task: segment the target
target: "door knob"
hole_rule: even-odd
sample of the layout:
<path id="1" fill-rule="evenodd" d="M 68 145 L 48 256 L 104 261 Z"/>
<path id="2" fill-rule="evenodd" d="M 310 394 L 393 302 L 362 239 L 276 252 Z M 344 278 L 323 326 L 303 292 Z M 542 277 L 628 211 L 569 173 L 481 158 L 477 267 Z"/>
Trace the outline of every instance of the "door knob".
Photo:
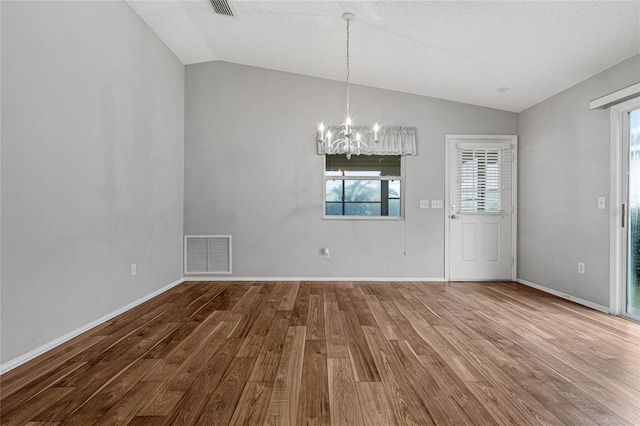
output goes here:
<path id="1" fill-rule="evenodd" d="M 453 219 L 457 219 L 457 216 L 454 214 L 453 214 L 449 216 L 451 217 L 449 218 Z"/>

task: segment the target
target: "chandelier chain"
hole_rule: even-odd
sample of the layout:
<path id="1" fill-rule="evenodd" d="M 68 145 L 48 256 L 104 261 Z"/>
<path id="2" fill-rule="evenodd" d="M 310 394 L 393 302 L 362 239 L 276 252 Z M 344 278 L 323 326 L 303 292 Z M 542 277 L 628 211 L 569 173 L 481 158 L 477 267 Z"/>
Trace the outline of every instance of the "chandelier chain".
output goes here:
<path id="1" fill-rule="evenodd" d="M 350 115 L 350 52 L 349 48 L 350 42 L 350 33 L 349 29 L 350 23 L 350 19 L 347 19 L 347 35 L 346 58 L 346 66 L 347 70 L 346 87 L 346 114 L 348 118 Z"/>

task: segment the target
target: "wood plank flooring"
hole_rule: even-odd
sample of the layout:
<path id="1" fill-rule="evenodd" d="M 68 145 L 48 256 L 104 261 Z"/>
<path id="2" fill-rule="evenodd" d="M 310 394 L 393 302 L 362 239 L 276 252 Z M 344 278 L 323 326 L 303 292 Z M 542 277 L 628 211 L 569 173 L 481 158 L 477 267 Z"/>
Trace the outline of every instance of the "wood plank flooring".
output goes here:
<path id="1" fill-rule="evenodd" d="M 514 283 L 320 282 L 186 282 L 5 374 L 0 377 L 0 424 L 5 425 L 332 425 L 640 425 L 640 325 L 610 316 Z"/>

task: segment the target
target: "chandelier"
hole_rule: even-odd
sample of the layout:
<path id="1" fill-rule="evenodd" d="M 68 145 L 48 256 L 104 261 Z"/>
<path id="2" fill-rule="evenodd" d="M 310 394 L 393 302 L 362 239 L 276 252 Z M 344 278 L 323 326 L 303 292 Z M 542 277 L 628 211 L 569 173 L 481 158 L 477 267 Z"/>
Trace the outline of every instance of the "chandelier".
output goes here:
<path id="1" fill-rule="evenodd" d="M 349 60 L 350 22 L 355 19 L 355 15 L 348 12 L 342 15 L 343 19 L 347 22 L 346 29 L 347 38 L 346 49 L 346 117 L 339 130 L 336 135 L 333 135 L 330 128 L 325 128 L 324 123 L 321 123 L 318 128 L 318 139 L 323 150 L 329 154 L 333 154 L 343 152 L 349 160 L 352 154 L 360 155 L 363 150 L 373 150 L 378 140 L 378 135 L 379 127 L 377 123 L 373 126 L 373 139 L 370 140 L 370 131 L 366 131 L 362 134 L 356 130 L 350 115 L 350 64 Z"/>

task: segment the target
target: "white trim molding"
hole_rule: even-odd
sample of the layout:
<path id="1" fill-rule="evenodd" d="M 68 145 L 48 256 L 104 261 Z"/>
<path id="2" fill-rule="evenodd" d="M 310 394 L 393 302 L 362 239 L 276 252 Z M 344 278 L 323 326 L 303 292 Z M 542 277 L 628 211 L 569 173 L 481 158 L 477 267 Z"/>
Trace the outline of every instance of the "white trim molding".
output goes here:
<path id="1" fill-rule="evenodd" d="M 516 282 L 539 290 L 559 297 L 570 301 L 590 308 L 601 312 L 609 314 L 610 312 L 608 307 L 583 299 L 564 293 L 558 291 L 523 279 L 519 278 L 516 281 Z"/>
<path id="2" fill-rule="evenodd" d="M 591 110 L 598 109 L 604 109 L 615 104 L 623 102 L 636 96 L 640 95 L 640 82 L 601 97 L 591 101 L 589 105 Z"/>
<path id="3" fill-rule="evenodd" d="M 113 318 L 139 305 L 176 286 L 186 281 L 184 278 L 181 278 L 124 306 L 61 336 L 42 345 L 1 365 L 0 366 L 0 374 L 3 374 L 31 360 L 97 326 L 108 321 Z"/>
<path id="4" fill-rule="evenodd" d="M 214 281 L 218 282 L 233 281 L 281 281 L 285 282 L 289 281 L 293 282 L 302 281 L 322 281 L 329 282 L 352 281 L 362 281 L 381 282 L 385 281 L 396 282 L 446 282 L 447 280 L 441 277 L 437 278 L 430 278 L 418 277 L 414 278 L 400 277 L 222 277 L 218 276 L 202 277 L 201 276 L 195 277 L 187 276 L 183 281 Z"/>

